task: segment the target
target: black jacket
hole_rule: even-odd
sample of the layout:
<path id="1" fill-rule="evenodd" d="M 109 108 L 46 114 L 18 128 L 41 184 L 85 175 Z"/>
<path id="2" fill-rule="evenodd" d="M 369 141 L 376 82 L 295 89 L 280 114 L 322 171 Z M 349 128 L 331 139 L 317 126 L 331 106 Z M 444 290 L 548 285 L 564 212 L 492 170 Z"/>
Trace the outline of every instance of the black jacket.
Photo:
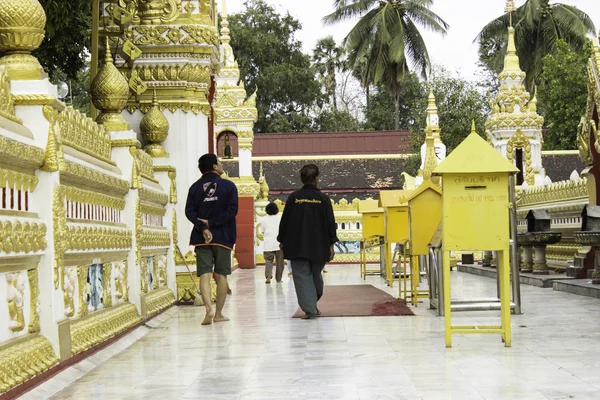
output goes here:
<path id="1" fill-rule="evenodd" d="M 330 260 L 330 246 L 339 241 L 336 235 L 335 217 L 330 199 L 313 185 L 305 185 L 303 188 L 293 193 L 288 198 L 283 213 L 279 229 L 279 234 L 277 239 L 283 246 L 284 258 L 289 259 L 307 259 L 319 262 L 326 262 Z"/>
<path id="2" fill-rule="evenodd" d="M 227 248 L 232 249 L 236 241 L 236 216 L 238 212 L 238 194 L 236 185 L 229 180 L 221 179 L 218 174 L 211 172 L 205 174 L 190 187 L 186 205 L 186 216 L 194 225 L 190 240 L 190 245 L 199 246 L 206 245 L 202 232 L 207 226 L 213 236 L 212 245 L 220 245 Z M 199 219 L 208 220 L 208 226 L 203 223 Z"/>

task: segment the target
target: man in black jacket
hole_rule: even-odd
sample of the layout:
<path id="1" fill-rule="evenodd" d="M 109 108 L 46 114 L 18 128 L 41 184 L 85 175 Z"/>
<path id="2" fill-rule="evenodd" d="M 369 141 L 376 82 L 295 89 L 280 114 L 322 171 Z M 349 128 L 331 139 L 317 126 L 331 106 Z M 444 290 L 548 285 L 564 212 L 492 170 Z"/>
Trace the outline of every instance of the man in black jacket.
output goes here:
<path id="1" fill-rule="evenodd" d="M 322 271 L 326 263 L 334 258 L 334 243 L 339 241 L 336 235 L 335 217 L 330 199 L 317 188 L 319 171 L 318 167 L 312 163 L 303 167 L 300 172 L 303 187 L 289 196 L 286 203 L 279 228 L 279 234 L 277 239 L 281 244 L 285 258 L 291 260 L 293 277 L 297 296 L 300 307 L 305 313 L 304 319 L 310 319 L 320 314 L 316 304 L 323 294 L 323 286 Z"/>
<path id="2" fill-rule="evenodd" d="M 238 195 L 237 188 L 232 181 L 219 178 L 224 171 L 221 163 L 214 154 L 205 154 L 199 160 L 199 168 L 203 176 L 190 187 L 186 205 L 186 216 L 194 226 L 191 233 L 190 244 L 195 247 L 197 261 L 197 274 L 200 278 L 200 287 L 203 301 L 206 308 L 206 316 L 201 324 L 208 325 L 217 322 L 229 321 L 222 313 L 228 289 L 227 277 L 232 271 L 231 253 L 236 241 L 236 216 L 238 212 Z M 213 270 L 213 264 L 217 283 L 217 291 L 216 314 L 212 310 L 212 305 L 210 281 Z"/>

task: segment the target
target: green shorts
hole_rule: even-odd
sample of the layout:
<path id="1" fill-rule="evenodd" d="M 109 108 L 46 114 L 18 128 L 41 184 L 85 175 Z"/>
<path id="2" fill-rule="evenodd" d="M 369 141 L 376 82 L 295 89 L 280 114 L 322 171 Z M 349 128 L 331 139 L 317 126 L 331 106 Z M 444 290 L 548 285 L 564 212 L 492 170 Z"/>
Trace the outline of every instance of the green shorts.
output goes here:
<path id="1" fill-rule="evenodd" d="M 214 266 L 214 273 L 222 275 L 231 275 L 232 271 L 231 250 L 228 249 L 221 246 L 213 245 L 207 246 L 196 246 L 195 250 L 196 254 L 197 268 L 197 276 L 200 276 L 204 274 L 213 272 L 213 264 Z"/>

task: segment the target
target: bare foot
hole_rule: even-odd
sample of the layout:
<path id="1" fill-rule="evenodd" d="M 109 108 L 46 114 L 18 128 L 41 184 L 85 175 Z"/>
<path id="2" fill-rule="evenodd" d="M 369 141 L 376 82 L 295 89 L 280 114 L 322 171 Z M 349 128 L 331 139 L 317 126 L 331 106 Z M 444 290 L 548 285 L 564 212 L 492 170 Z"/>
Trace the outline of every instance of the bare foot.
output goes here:
<path id="1" fill-rule="evenodd" d="M 218 315 L 220 316 L 215 316 L 213 321 L 216 323 L 219 322 L 225 322 L 230 320 L 230 319 L 222 315 Z"/>
<path id="2" fill-rule="evenodd" d="M 201 325 L 208 325 L 212 324 L 214 319 L 215 319 L 214 313 L 212 311 L 208 313 L 207 313 Z"/>

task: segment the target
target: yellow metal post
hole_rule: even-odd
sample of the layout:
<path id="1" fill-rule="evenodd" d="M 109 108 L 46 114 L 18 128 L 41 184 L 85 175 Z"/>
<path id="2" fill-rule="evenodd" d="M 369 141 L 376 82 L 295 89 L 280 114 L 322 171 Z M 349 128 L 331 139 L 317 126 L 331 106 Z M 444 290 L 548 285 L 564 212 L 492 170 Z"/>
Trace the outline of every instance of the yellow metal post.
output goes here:
<path id="1" fill-rule="evenodd" d="M 448 348 L 452 347 L 452 340 L 451 313 L 451 309 L 450 276 L 450 252 L 445 250 L 443 252 L 443 281 L 444 291 L 443 295 L 444 299 L 444 307 L 445 329 L 445 337 L 446 347 Z"/>
<path id="2" fill-rule="evenodd" d="M 502 319 L 503 339 L 506 347 L 511 347 L 511 325 L 510 318 L 511 320 L 510 297 L 510 273 L 509 250 L 508 246 L 506 248 L 499 252 L 499 258 L 498 262 L 499 266 L 498 274 L 499 272 L 500 291 L 501 311 Z M 516 279 L 520 279 L 517 276 Z"/>

